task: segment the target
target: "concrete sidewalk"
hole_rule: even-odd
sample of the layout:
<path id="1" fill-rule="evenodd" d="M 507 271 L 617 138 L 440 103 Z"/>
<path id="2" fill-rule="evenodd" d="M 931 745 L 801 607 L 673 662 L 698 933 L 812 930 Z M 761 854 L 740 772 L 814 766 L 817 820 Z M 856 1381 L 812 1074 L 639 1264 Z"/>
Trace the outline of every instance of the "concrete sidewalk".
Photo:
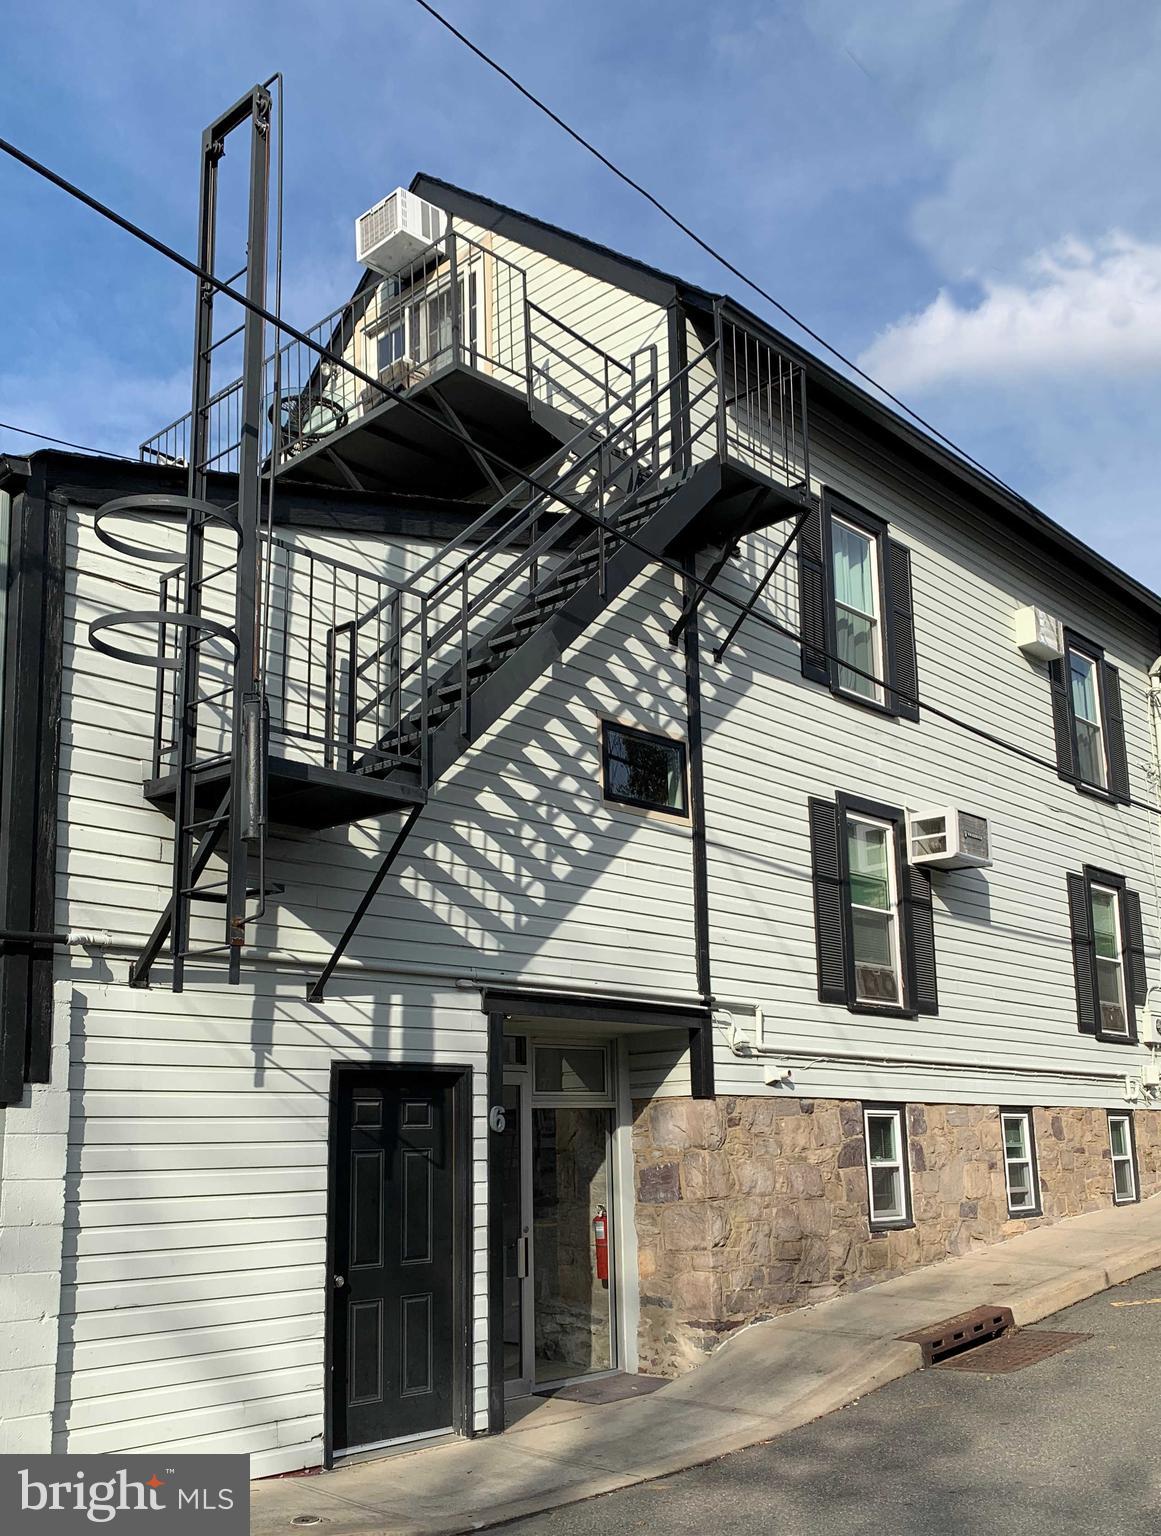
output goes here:
<path id="1" fill-rule="evenodd" d="M 650 1394 L 603 1406 L 544 1399 L 500 1437 L 453 1441 L 311 1477 L 269 1480 L 252 1485 L 251 1532 L 258 1536 L 287 1531 L 297 1516 L 321 1516 L 325 1536 L 384 1534 L 418 1536 L 468 1531 L 647 1481 L 771 1438 L 828 1413 L 921 1366 L 919 1347 L 896 1337 L 984 1304 L 1011 1306 L 1017 1325 L 1027 1325 L 1161 1264 L 1161 1195 L 1145 1203 L 1102 1211 L 1026 1233 L 995 1246 L 746 1329 L 722 1345 L 703 1366 Z"/>

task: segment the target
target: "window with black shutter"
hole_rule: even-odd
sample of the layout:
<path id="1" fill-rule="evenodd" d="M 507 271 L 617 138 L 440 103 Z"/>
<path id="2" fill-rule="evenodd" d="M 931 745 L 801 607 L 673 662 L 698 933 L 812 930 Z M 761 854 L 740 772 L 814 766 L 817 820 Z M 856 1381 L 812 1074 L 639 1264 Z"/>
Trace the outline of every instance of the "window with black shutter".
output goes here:
<path id="1" fill-rule="evenodd" d="M 1066 876 L 1079 1031 L 1116 1043 L 1137 1043 L 1136 1010 L 1145 1004 L 1147 989 L 1142 912 L 1139 894 L 1128 888 L 1122 875 L 1086 866 L 1083 873 Z"/>
<path id="2" fill-rule="evenodd" d="M 836 800 L 809 800 L 819 1000 L 843 1004 L 853 1011 L 912 1016 L 938 1013 L 938 1002 L 933 907 L 929 875 L 907 863 L 905 812 L 841 793 Z"/>
<path id="3" fill-rule="evenodd" d="M 1098 794 L 1119 803 L 1131 799 L 1119 671 L 1105 660 L 1103 648 L 1066 629 L 1064 657 L 1049 664 L 1049 671 L 1058 774 L 1084 792 Z"/>
<path id="4" fill-rule="evenodd" d="M 820 506 L 806 519 L 797 539 L 802 673 L 806 678 L 827 684 L 835 694 L 893 716 L 918 720 L 918 682 L 910 551 L 890 536 L 887 523 L 864 509 L 826 489 Z"/>

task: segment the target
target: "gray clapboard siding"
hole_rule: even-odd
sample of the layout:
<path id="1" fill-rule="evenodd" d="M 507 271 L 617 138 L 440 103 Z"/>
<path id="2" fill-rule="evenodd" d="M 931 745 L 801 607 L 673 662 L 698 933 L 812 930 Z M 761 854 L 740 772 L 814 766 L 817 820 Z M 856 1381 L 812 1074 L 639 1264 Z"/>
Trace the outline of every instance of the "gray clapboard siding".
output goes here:
<path id="1" fill-rule="evenodd" d="M 1139 1069 L 1139 1053 L 1077 1034 L 1064 872 L 1090 862 L 1119 870 L 1143 896 L 1150 974 L 1156 977 L 1158 943 L 1149 848 L 1157 830 L 1146 810 L 1105 805 L 1061 782 L 1052 769 L 1025 762 L 929 714 L 917 724 L 885 720 L 801 679 L 796 645 L 751 622 L 719 668 L 707 660 L 703 685 L 714 988 L 761 1004 L 766 1047 L 797 1053 L 796 1090 L 804 1095 L 1056 1103 L 1119 1103 L 1123 1073 Z M 1103 645 L 1123 678 L 1126 737 L 1135 795 L 1147 795 L 1148 723 L 1144 702 L 1147 669 L 1158 647 L 1156 626 L 1112 603 L 1096 586 L 908 475 L 887 480 L 817 415 L 812 450 L 817 477 L 882 516 L 911 550 L 919 669 L 923 698 L 1055 762 L 1046 670 L 1024 661 L 1011 639 L 1014 609 L 1034 600 Z M 982 812 L 990 819 L 995 864 L 981 873 L 935 873 L 933 886 L 940 997 L 939 1018 L 908 1020 L 862 1016 L 818 1002 L 806 799 L 844 789 L 904 807 L 954 803 Z M 738 1059 L 718 1040 L 718 1091 L 768 1092 L 763 1061 Z M 793 560 L 763 606 L 770 617 L 797 629 Z M 749 559 L 727 575 L 735 594 L 744 596 L 772 545 L 755 538 Z M 960 1062 L 960 1073 L 929 1066 L 843 1064 L 842 1055 Z M 705 607 L 707 648 L 732 617 L 712 600 Z"/>

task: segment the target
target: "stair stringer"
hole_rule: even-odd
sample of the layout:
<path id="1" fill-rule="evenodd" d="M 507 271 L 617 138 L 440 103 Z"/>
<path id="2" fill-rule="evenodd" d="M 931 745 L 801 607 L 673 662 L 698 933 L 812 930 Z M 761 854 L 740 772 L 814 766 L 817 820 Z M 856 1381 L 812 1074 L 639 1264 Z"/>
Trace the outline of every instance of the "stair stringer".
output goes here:
<path id="1" fill-rule="evenodd" d="M 722 466 L 715 460 L 700 466 L 633 536 L 641 547 L 623 545 L 608 561 L 604 596 L 596 574 L 500 664 L 469 696 L 469 731 L 461 730 L 461 712 L 457 709 L 432 732 L 429 748 L 430 782 L 437 780 L 521 697 L 655 557 L 665 553 L 722 489 Z M 487 639 L 474 648 L 468 663 L 487 650 Z"/>

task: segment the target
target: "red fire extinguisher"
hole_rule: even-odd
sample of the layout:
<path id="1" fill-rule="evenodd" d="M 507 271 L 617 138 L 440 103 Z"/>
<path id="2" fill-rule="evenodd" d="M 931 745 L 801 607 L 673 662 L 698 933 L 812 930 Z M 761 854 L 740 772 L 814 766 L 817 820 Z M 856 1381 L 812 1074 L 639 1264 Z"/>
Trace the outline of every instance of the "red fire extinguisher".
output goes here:
<path id="1" fill-rule="evenodd" d="M 601 1281 L 607 1283 L 609 1278 L 608 1222 L 605 1206 L 599 1205 L 592 1222 L 595 1249 L 596 1277 Z"/>

